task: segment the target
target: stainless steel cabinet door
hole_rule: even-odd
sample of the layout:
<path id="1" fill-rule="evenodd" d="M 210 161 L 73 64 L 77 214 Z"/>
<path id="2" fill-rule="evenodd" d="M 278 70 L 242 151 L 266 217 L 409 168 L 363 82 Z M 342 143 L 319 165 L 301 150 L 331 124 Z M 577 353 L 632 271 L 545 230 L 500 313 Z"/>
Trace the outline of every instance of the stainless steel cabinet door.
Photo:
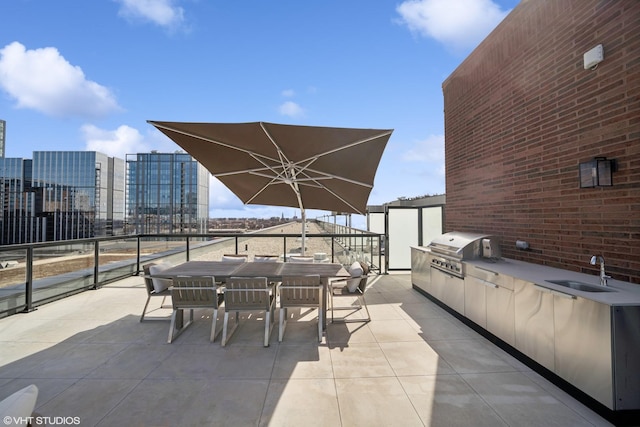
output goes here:
<path id="1" fill-rule="evenodd" d="M 555 344 L 555 373 L 580 389 L 610 409 L 614 409 L 613 394 L 613 388 L 611 324 L 611 306 L 599 303 L 579 297 L 565 296 L 554 294 Z"/>
<path id="2" fill-rule="evenodd" d="M 551 371 L 554 371 L 554 324 L 553 295 L 550 291 L 523 280 L 516 279 L 514 283 L 515 293 L 515 341 L 517 349 Z"/>

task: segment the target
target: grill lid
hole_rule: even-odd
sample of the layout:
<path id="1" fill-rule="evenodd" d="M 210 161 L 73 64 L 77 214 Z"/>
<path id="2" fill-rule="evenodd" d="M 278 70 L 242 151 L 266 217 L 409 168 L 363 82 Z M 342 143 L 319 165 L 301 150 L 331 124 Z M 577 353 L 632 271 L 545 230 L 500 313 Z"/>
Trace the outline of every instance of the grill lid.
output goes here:
<path id="1" fill-rule="evenodd" d="M 467 232 L 458 232 L 454 231 L 443 234 L 432 240 L 428 247 L 433 252 L 462 259 L 470 259 L 479 257 L 482 253 L 481 248 L 482 239 L 491 237 L 490 235 Z"/>

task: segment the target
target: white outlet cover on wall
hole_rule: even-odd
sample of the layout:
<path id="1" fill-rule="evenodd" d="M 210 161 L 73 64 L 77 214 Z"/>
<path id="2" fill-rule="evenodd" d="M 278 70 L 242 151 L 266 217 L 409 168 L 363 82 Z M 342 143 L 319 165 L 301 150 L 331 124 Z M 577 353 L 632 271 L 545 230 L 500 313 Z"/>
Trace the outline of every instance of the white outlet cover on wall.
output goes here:
<path id="1" fill-rule="evenodd" d="M 600 44 L 583 54 L 584 65 L 584 69 L 589 69 L 595 66 L 603 60 L 604 55 L 603 48 L 602 44 Z"/>

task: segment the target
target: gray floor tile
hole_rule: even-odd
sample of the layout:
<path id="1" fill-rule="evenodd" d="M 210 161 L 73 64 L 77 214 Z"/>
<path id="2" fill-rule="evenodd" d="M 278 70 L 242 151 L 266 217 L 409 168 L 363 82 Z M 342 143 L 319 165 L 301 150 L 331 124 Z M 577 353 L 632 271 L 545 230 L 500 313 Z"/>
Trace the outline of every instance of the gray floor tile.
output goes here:
<path id="1" fill-rule="evenodd" d="M 451 374 L 455 372 L 451 366 L 432 349 L 431 345 L 424 341 L 417 341 L 415 342 L 396 342 L 380 343 L 380 346 L 393 370 L 396 376 L 424 375 Z"/>
<path id="2" fill-rule="evenodd" d="M 383 378 L 336 378 L 336 387 L 343 426 L 397 426 L 401 427 L 418 426 L 424 426 L 410 399 L 402 387 L 396 376 Z"/>
<path id="3" fill-rule="evenodd" d="M 288 380 L 272 380 L 268 390 L 263 412 L 260 421 L 260 426 L 309 426 L 332 427 L 346 424 L 341 424 L 338 402 L 336 395 L 336 387 L 333 379 L 292 379 Z"/>
<path id="4" fill-rule="evenodd" d="M 330 351 L 334 374 L 334 378 L 355 378 L 384 377 L 394 376 L 394 373 L 386 357 L 377 343 L 354 343 L 345 348 L 332 348 Z"/>
<path id="5" fill-rule="evenodd" d="M 462 378 L 491 406 L 506 423 L 512 426 L 589 426 L 593 425 L 578 413 L 548 393 L 524 374 L 519 372 L 506 373 L 462 374 Z"/>
<path id="6" fill-rule="evenodd" d="M 452 427 L 456 426 L 465 427 L 471 426 L 478 427 L 498 427 L 507 425 L 489 405 L 458 375 L 443 375 L 399 377 L 399 380 L 425 425 L 433 427 Z"/>
<path id="7" fill-rule="evenodd" d="M 459 373 L 506 372 L 514 371 L 516 369 L 511 365 L 484 346 L 481 340 L 442 340 L 434 341 L 430 344 L 437 354 Z"/>

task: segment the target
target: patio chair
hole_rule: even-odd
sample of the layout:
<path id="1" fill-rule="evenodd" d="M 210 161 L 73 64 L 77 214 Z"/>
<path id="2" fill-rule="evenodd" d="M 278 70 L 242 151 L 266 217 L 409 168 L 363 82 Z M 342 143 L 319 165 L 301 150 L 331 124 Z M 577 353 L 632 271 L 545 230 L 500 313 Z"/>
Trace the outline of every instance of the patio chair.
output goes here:
<path id="1" fill-rule="evenodd" d="M 312 263 L 315 261 L 314 260 L 313 256 L 305 256 L 293 255 L 287 257 L 287 261 L 289 262 L 306 263 Z"/>
<path id="2" fill-rule="evenodd" d="M 143 276 L 146 289 L 148 296 L 140 319 L 140 323 L 146 320 L 161 320 L 165 321 L 170 319 L 167 317 L 145 317 L 150 301 L 152 297 L 162 297 L 163 299 L 159 308 L 172 308 L 172 305 L 165 305 L 165 299 L 171 295 L 170 287 L 173 282 L 169 279 L 153 278 L 152 275 L 161 271 L 166 267 L 162 265 L 154 263 L 143 265 Z"/>
<path id="3" fill-rule="evenodd" d="M 218 311 L 219 306 L 223 299 L 223 294 L 219 292 L 214 277 L 208 276 L 179 276 L 173 280 L 173 284 L 171 291 L 173 310 L 168 339 L 169 344 L 189 326 L 193 323 L 193 315 L 194 309 L 211 308 L 213 309 L 210 341 L 213 342 L 220 331 L 216 327 Z M 184 310 L 189 310 L 189 321 L 184 325 Z M 182 318 L 178 319 L 179 314 Z"/>
<path id="4" fill-rule="evenodd" d="M 331 323 L 370 322 L 370 316 L 364 295 L 367 287 L 368 277 L 370 270 L 369 265 L 363 262 L 355 261 L 348 270 L 352 278 L 334 280 L 330 281 L 330 289 L 331 293 L 330 297 L 331 315 Z M 348 306 L 336 306 L 335 301 L 341 297 L 349 297 L 352 304 Z M 334 315 L 334 310 L 350 310 L 351 312 L 341 318 L 336 319 Z M 366 317 L 358 318 L 349 318 L 347 317 L 364 308 L 366 312 Z"/>
<path id="5" fill-rule="evenodd" d="M 269 346 L 271 332 L 273 327 L 276 296 L 276 287 L 268 282 L 267 277 L 232 277 L 227 282 L 224 290 L 225 300 L 225 309 L 222 339 L 221 345 L 225 346 L 239 325 L 239 315 L 240 311 L 265 311 L 264 330 L 264 347 Z M 229 314 L 235 311 L 235 321 L 232 329 L 228 332 Z"/>
<path id="6" fill-rule="evenodd" d="M 306 307 L 318 309 L 318 342 L 322 341 L 323 317 L 322 303 L 323 301 L 323 287 L 319 275 L 308 275 L 304 276 L 290 276 L 284 277 L 279 288 L 280 305 L 279 322 L 279 341 L 282 342 L 288 318 L 288 308 L 299 307 L 303 308 Z"/>
<path id="7" fill-rule="evenodd" d="M 248 260 L 248 255 L 246 254 L 224 254 L 221 259 L 224 262 L 233 262 L 240 263 L 247 262 Z"/>
<path id="8" fill-rule="evenodd" d="M 255 255 L 254 258 L 254 262 L 278 262 L 279 260 L 279 256 L 277 255 Z"/>

